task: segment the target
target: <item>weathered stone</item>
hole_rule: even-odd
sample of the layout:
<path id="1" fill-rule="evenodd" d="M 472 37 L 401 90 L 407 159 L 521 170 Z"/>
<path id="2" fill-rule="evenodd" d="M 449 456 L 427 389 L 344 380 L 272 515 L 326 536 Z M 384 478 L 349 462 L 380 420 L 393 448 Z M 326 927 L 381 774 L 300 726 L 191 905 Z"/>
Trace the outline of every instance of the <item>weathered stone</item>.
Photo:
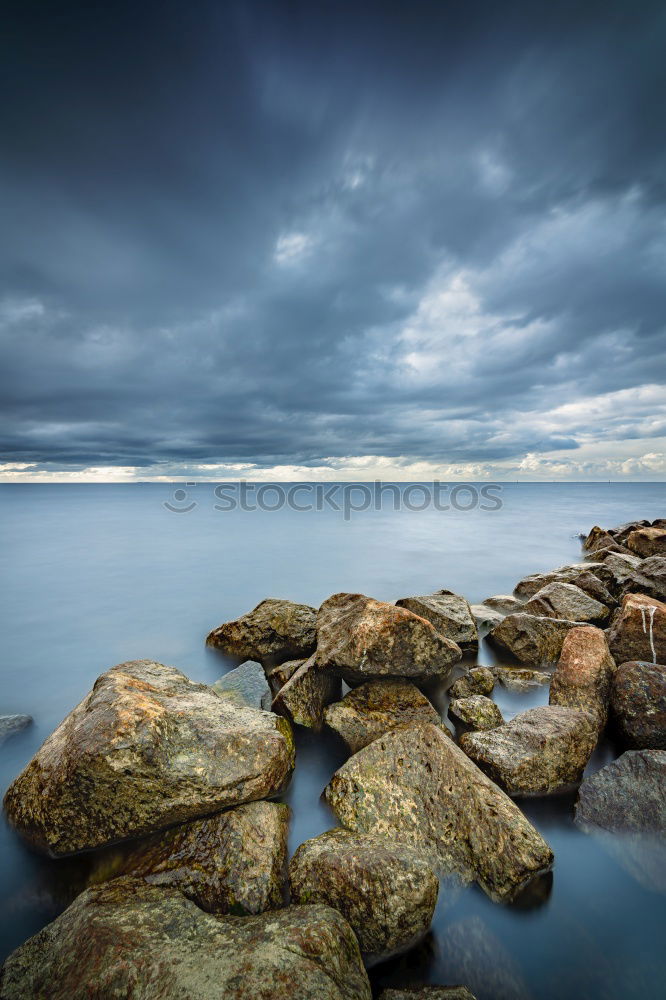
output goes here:
<path id="1" fill-rule="evenodd" d="M 17 715 L 4 715 L 0 716 L 0 746 L 13 735 L 21 731 L 30 725 L 33 721 L 32 716 L 16 714 Z"/>
<path id="2" fill-rule="evenodd" d="M 666 602 L 666 557 L 653 556 L 643 560 L 627 575 L 624 585 L 626 592 L 644 594 L 649 597 Z"/>
<path id="3" fill-rule="evenodd" d="M 627 594 L 623 599 L 622 604 L 609 630 L 608 640 L 610 651 L 617 663 L 639 660 L 656 663 L 666 662 L 666 604 L 642 594 Z"/>
<path id="4" fill-rule="evenodd" d="M 586 562 L 583 562 L 560 567 L 551 571 L 540 573 L 532 574 L 519 581 L 514 590 L 515 595 L 524 599 L 529 599 L 544 587 L 554 582 L 570 582 L 583 572 L 588 571 L 594 564 Z M 521 610 L 521 608 L 511 609 L 510 613 Z"/>
<path id="5" fill-rule="evenodd" d="M 617 602 L 616 598 L 612 595 L 605 585 L 593 572 L 586 570 L 572 580 L 570 583 L 607 607 L 612 608 L 616 606 Z"/>
<path id="6" fill-rule="evenodd" d="M 421 850 L 436 870 L 451 874 L 456 873 L 464 880 L 476 879 L 492 899 L 509 899 L 535 875 L 552 864 L 552 851 L 510 799 L 493 784 L 437 726 L 422 724 L 415 727 L 399 729 L 379 738 L 349 759 L 333 776 L 324 793 L 329 804 L 342 824 L 353 831 L 387 837 L 393 842 L 407 843 Z"/>
<path id="7" fill-rule="evenodd" d="M 510 652 L 519 662 L 540 665 L 554 663 L 559 657 L 565 637 L 572 628 L 581 623 L 549 617 L 539 616 L 521 612 L 509 615 L 489 633 L 489 639 L 500 648 Z"/>
<path id="8" fill-rule="evenodd" d="M 487 775 L 511 796 L 549 795 L 567 790 L 578 782 L 597 742 L 598 733 L 594 719 L 586 713 L 574 709 L 555 706 L 542 706 L 524 711 L 502 726 L 489 731 L 464 734 L 460 740 L 460 747 Z"/>
<path id="9" fill-rule="evenodd" d="M 81 1000 L 92 996 L 108 1000 L 236 1000 L 302 1000 L 371 1000 L 371 991 L 354 934 L 340 913 L 326 906 L 296 906 L 251 917 L 220 916 L 206 913 L 175 889 L 148 885 L 142 880 L 123 878 L 84 891 L 59 918 L 22 945 L 8 958 L 0 975 L 0 996 L 5 1000 Z"/>
<path id="10" fill-rule="evenodd" d="M 293 660 L 285 661 L 284 663 L 275 665 L 266 669 L 266 676 L 270 687 L 274 696 L 282 688 L 298 669 L 301 666 L 305 663 L 307 658 L 300 658 Z"/>
<path id="11" fill-rule="evenodd" d="M 483 695 L 472 695 L 468 697 L 452 700 L 449 706 L 449 714 L 455 718 L 476 730 L 489 730 L 503 724 L 503 717 L 497 705 L 490 699 Z"/>
<path id="12" fill-rule="evenodd" d="M 285 787 L 294 764 L 294 746 L 289 722 L 274 715 L 248 708 L 240 708 L 217 696 L 208 685 L 196 684 L 176 669 L 142 659 L 122 664 L 99 676 L 92 690 L 51 735 L 5 794 L 5 806 L 10 823 L 36 847 L 58 856 L 151 832 L 241 803 L 277 794 Z"/>
<path id="13" fill-rule="evenodd" d="M 451 699 L 466 698 L 476 694 L 485 695 L 489 695 L 493 690 L 495 683 L 495 679 L 490 669 L 483 666 L 472 668 L 465 674 L 456 680 L 447 691 Z"/>
<path id="14" fill-rule="evenodd" d="M 603 624 L 609 617 L 609 611 L 608 607 L 591 597 L 585 592 L 573 584 L 560 582 L 553 582 L 540 590 L 524 605 L 523 613 L 584 623 Z"/>
<path id="15" fill-rule="evenodd" d="M 492 672 L 497 681 L 506 689 L 516 692 L 527 692 L 550 682 L 552 676 L 550 673 L 523 668 L 509 667 L 493 667 Z"/>
<path id="16" fill-rule="evenodd" d="M 236 620 L 225 623 L 214 629 L 208 635 L 206 642 L 231 656 L 258 661 L 266 666 L 301 657 L 308 657 L 314 652 L 316 644 L 316 608 L 279 599 L 266 599 L 245 615 Z"/>
<path id="17" fill-rule="evenodd" d="M 590 570 L 601 580 L 612 595 L 619 596 L 636 569 L 640 566 L 641 560 L 636 556 L 611 553 L 600 564 L 590 564 Z"/>
<path id="18" fill-rule="evenodd" d="M 318 667 L 315 654 L 300 666 L 275 696 L 273 703 L 274 711 L 289 718 L 293 723 L 317 730 L 321 729 L 324 719 L 324 710 L 327 705 L 341 698 L 341 682 L 339 677 Z"/>
<path id="19" fill-rule="evenodd" d="M 596 719 L 599 732 L 604 729 L 607 721 L 611 679 L 615 666 L 603 631 L 592 626 L 582 626 L 572 629 L 566 636 L 557 666 L 551 680 L 549 703 L 590 712 Z"/>
<path id="20" fill-rule="evenodd" d="M 449 986 L 425 985 L 425 986 L 396 989 L 386 989 L 379 996 L 378 1000 L 475 1000 L 474 996 L 465 986 Z"/>
<path id="21" fill-rule="evenodd" d="M 611 706 L 614 723 L 623 743 L 629 747 L 640 749 L 657 749 L 666 750 L 666 666 L 652 663 L 631 661 L 620 665 L 613 675 L 611 689 Z"/>
<path id="22" fill-rule="evenodd" d="M 284 903 L 287 857 L 287 840 L 290 812 L 289 807 L 281 803 L 261 801 L 244 804 L 207 818 L 172 827 L 137 842 L 128 842 L 98 853 L 88 878 L 88 884 L 96 884 L 124 875 L 141 877 L 151 884 L 177 888 L 207 912 L 250 915 L 281 907 Z"/>
<path id="23" fill-rule="evenodd" d="M 482 604 L 472 604 L 470 608 L 476 624 L 479 633 L 484 634 L 505 618 L 505 613 L 496 610 L 488 607 Z"/>
<path id="24" fill-rule="evenodd" d="M 651 526 L 651 522 L 647 520 L 638 520 L 634 521 L 631 521 L 610 530 L 610 533 L 617 543 L 625 544 L 629 535 L 635 530 L 639 528 Z"/>
<path id="25" fill-rule="evenodd" d="M 431 622 L 438 632 L 457 644 L 461 649 L 475 651 L 478 647 L 478 634 L 475 620 L 469 604 L 465 598 L 446 589 L 432 595 L 404 598 L 397 601 L 396 605 L 407 609 Z"/>
<path id="26" fill-rule="evenodd" d="M 429 865 L 414 849 L 377 837 L 352 832 L 338 828 L 307 841 L 299 847 L 289 866 L 292 900 L 297 903 L 323 903 L 341 912 L 356 934 L 362 953 L 371 962 L 411 947 L 430 927 L 438 895 L 439 882 Z"/>
<path id="27" fill-rule="evenodd" d="M 436 630 L 430 622 L 406 609 L 357 594 L 342 593 L 334 595 L 322 604 L 319 612 L 317 631 L 318 635 L 317 662 L 321 668 L 342 676 L 349 684 L 360 683 L 368 680 L 398 677 L 411 679 L 448 678 L 451 668 L 462 656 L 460 648 Z"/>
<path id="28" fill-rule="evenodd" d="M 666 556 L 666 532 L 663 528 L 651 527 L 642 527 L 630 533 L 627 539 L 627 547 L 633 552 L 642 558 L 647 558 L 653 556 Z"/>
<path id="29" fill-rule="evenodd" d="M 249 661 L 230 671 L 212 685 L 212 689 L 221 697 L 226 698 L 236 705 L 266 710 L 270 710 L 272 697 L 262 664 L 253 661 Z"/>
<path id="30" fill-rule="evenodd" d="M 598 837 L 603 845 L 630 874 L 651 891 L 666 892 L 666 750 L 637 750 L 626 752 L 584 781 L 580 788 L 575 814 L 575 823 L 583 830 Z"/>
<path id="31" fill-rule="evenodd" d="M 341 736 L 353 754 L 383 734 L 396 728 L 421 722 L 440 723 L 439 714 L 422 692 L 413 684 L 407 681 L 389 680 L 367 682 L 352 690 L 340 701 L 328 706 L 324 714 L 326 724 Z"/>
<path id="32" fill-rule="evenodd" d="M 587 551 L 593 551 L 597 549 L 606 547 L 615 543 L 615 539 L 607 530 L 595 525 L 590 531 L 583 542 L 583 549 Z"/>
<path id="33" fill-rule="evenodd" d="M 503 613 L 504 615 L 520 610 L 522 603 L 516 596 L 501 594 L 503 595 L 493 595 L 487 598 L 483 601 L 483 605 Z"/>

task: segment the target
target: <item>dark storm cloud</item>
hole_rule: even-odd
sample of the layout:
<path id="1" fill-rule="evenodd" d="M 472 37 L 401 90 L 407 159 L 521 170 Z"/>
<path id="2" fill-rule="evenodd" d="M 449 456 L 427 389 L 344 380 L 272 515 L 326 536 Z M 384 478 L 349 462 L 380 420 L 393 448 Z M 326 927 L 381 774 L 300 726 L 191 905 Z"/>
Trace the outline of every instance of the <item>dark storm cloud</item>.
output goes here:
<path id="1" fill-rule="evenodd" d="M 666 12 L 660 3 L 450 4 L 412 3 L 10 4 L 4 25 L 1 190 L 2 455 L 6 461 L 58 466 L 225 463 L 318 465 L 326 458 L 364 455 L 403 456 L 430 461 L 491 461 L 556 450 L 575 451 L 589 437 L 646 440 L 666 433 L 656 385 L 663 385 L 666 237 L 666 155 L 661 124 L 666 93 Z"/>

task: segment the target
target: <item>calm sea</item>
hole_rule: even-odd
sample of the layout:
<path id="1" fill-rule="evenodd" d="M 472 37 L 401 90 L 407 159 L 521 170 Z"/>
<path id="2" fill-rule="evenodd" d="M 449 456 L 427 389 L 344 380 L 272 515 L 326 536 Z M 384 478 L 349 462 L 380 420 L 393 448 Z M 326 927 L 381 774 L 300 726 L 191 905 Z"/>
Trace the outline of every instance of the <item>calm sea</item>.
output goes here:
<path id="1" fill-rule="evenodd" d="M 448 587 L 476 602 L 494 593 L 510 593 L 518 578 L 581 558 L 577 533 L 642 517 L 652 518 L 666 514 L 666 484 L 501 484 L 501 509 L 396 510 L 389 495 L 382 507 L 345 517 L 337 510 L 221 510 L 210 483 L 184 487 L 185 498 L 170 484 L 124 485 L 8 485 L 0 487 L 0 525 L 4 598 L 0 610 L 0 713 L 29 713 L 36 723 L 0 748 L 0 781 L 2 792 L 64 715 L 85 695 L 100 672 L 121 661 L 145 657 L 174 665 L 196 680 L 212 683 L 228 666 L 219 655 L 203 646 L 209 628 L 246 612 L 267 595 L 317 605 L 334 591 L 359 591 L 387 601 Z M 514 997 L 622 1000 L 664 997 L 666 966 L 664 897 L 643 887 L 594 840 L 578 832 L 572 824 L 573 799 L 564 798 L 522 802 L 527 814 L 553 847 L 556 858 L 552 884 L 521 906 L 498 906 L 473 887 L 455 899 L 442 892 L 431 935 L 413 952 L 371 970 L 374 987 L 425 982 L 468 983 L 482 1000 Z M 0 827 L 0 948 L 3 956 L 57 915 L 67 903 L 70 864 L 33 857 L 3 823 Z M 302 732 L 294 780 L 286 797 L 293 809 L 292 848 L 334 824 L 319 795 L 343 757 L 333 739 Z M 499 689 L 496 697 L 506 717 L 547 699 L 547 692 L 513 696 Z M 592 771 L 619 751 L 605 741 L 590 764 Z M 478 662 L 492 663 L 492 652 L 483 644 Z M 469 506 L 470 493 L 460 495 L 458 506 Z M 277 493 L 263 504 L 275 506 Z"/>

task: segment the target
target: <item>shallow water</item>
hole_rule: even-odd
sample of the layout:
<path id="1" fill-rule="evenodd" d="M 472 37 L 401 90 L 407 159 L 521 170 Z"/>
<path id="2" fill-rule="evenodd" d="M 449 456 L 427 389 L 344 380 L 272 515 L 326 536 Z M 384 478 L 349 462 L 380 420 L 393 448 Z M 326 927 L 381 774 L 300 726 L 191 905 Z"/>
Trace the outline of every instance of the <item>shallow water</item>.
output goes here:
<path id="1" fill-rule="evenodd" d="M 209 628 L 246 611 L 268 595 L 317 604 L 337 590 L 359 591 L 387 600 L 447 587 L 477 602 L 493 593 L 509 593 L 521 576 L 580 559 L 578 532 L 635 518 L 664 516 L 665 484 L 502 484 L 502 510 L 396 512 L 391 507 L 357 514 L 347 523 L 337 511 L 217 511 L 212 485 L 187 486 L 188 500 L 198 504 L 190 513 L 176 514 L 163 507 L 175 488 L 161 484 L 0 486 L 0 506 L 5 600 L 0 611 L 0 713 L 30 713 L 36 723 L 0 748 L 0 783 L 4 789 L 61 719 L 85 695 L 100 672 L 123 660 L 147 657 L 175 665 L 196 680 L 212 682 L 228 667 L 222 657 L 202 644 Z M 572 824 L 573 797 L 522 801 L 521 806 L 552 846 L 557 858 L 552 878 L 520 906 L 499 906 L 473 887 L 454 899 L 442 892 L 431 934 L 415 950 L 371 970 L 373 985 L 467 982 L 482 1000 L 511 997 L 621 999 L 663 997 L 666 974 L 664 897 L 641 886 L 594 840 L 577 831 Z M 71 891 L 71 864 L 40 859 L 26 850 L 3 821 L 0 827 L 0 949 L 3 956 L 61 912 Z M 334 737 L 300 731 L 295 777 L 285 797 L 293 807 L 291 847 L 330 827 L 335 822 L 319 795 L 344 754 Z M 498 688 L 495 697 L 506 717 L 547 699 L 546 688 L 523 696 Z M 618 752 L 607 741 L 598 750 L 588 769 L 595 770 Z M 478 662 L 492 663 L 492 653 L 484 644 Z"/>

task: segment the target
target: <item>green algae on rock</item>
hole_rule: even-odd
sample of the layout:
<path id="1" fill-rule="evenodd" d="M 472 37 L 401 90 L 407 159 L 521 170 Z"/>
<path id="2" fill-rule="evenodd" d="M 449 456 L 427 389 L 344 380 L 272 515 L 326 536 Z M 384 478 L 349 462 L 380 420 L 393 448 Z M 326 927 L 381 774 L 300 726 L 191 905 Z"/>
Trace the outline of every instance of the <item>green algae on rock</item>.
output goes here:
<path id="1" fill-rule="evenodd" d="M 411 682 L 394 679 L 371 681 L 351 690 L 342 700 L 328 706 L 324 714 L 326 724 L 344 740 L 351 752 L 355 753 L 383 734 L 393 729 L 421 722 L 440 723 L 440 715 L 423 693 Z"/>
<path id="2" fill-rule="evenodd" d="M 479 694 L 452 700 L 449 706 L 449 714 L 459 721 L 476 730 L 490 730 L 502 725 L 504 721 L 500 709 L 490 698 Z"/>

